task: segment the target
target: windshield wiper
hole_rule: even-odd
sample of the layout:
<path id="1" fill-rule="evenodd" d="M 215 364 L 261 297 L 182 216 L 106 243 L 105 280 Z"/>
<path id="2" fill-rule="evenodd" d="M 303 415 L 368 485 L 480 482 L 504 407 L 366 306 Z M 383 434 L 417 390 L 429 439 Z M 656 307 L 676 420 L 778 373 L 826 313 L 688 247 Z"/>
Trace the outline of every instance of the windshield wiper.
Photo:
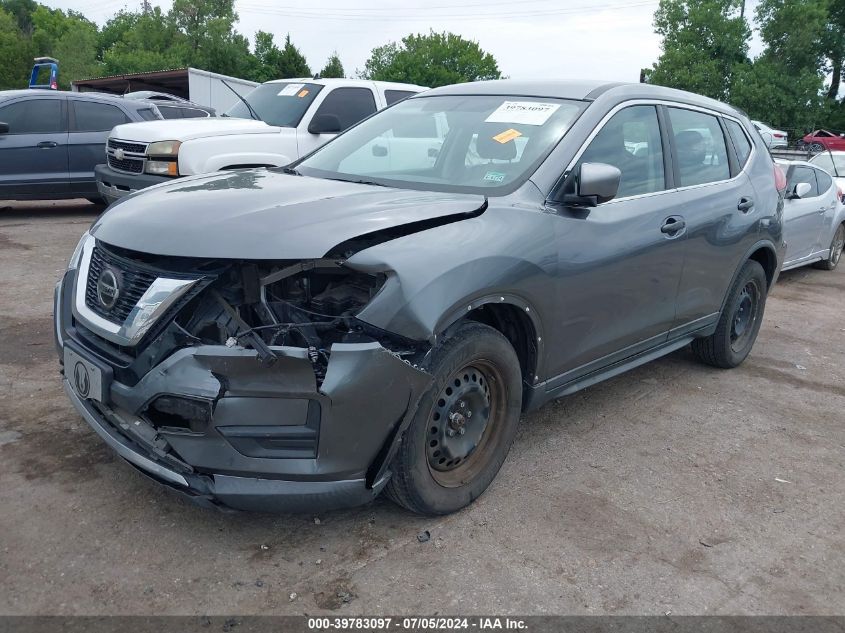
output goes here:
<path id="1" fill-rule="evenodd" d="M 251 117 L 255 120 L 261 120 L 261 119 L 253 108 L 245 98 L 241 95 L 224 80 L 221 79 L 221 81 L 247 108 L 249 112 Z M 224 114 L 223 116 L 228 116 Z"/>

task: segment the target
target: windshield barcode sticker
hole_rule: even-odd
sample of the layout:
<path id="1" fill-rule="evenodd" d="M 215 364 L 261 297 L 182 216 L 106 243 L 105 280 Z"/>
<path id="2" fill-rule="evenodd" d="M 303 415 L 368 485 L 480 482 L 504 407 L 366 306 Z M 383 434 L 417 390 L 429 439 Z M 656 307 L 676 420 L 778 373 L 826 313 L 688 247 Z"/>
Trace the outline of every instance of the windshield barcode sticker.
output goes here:
<path id="1" fill-rule="evenodd" d="M 485 122 L 533 125 L 543 125 L 561 105 L 559 104 L 533 102 L 511 101 L 505 101 L 485 119 Z"/>
<path id="2" fill-rule="evenodd" d="M 294 83 L 290 84 L 286 84 L 282 90 L 278 92 L 278 96 L 296 96 L 304 87 L 304 83 Z"/>

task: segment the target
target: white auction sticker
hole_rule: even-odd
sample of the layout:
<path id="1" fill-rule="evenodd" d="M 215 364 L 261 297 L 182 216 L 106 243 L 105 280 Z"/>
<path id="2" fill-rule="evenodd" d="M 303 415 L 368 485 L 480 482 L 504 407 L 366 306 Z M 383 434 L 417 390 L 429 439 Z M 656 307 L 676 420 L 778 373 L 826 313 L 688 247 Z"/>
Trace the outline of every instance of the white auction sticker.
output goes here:
<path id="1" fill-rule="evenodd" d="M 304 83 L 293 83 L 291 84 L 286 84 L 284 88 L 279 92 L 277 96 L 295 96 L 301 91 L 304 86 Z"/>
<path id="2" fill-rule="evenodd" d="M 543 125 L 561 105 L 559 104 L 535 102 L 513 101 L 505 101 L 484 120 L 487 122 L 510 123 L 514 124 L 535 125 Z"/>

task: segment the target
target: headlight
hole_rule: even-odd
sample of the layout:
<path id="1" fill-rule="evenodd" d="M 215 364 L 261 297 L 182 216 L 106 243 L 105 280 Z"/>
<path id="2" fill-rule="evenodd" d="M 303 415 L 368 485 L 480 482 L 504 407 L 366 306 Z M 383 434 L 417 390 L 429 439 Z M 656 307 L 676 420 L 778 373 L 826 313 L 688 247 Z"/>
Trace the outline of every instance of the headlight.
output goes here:
<path id="1" fill-rule="evenodd" d="M 145 171 L 150 174 L 170 176 L 178 176 L 178 165 L 176 161 L 170 161 L 148 160 L 145 164 Z"/>
<path id="2" fill-rule="evenodd" d="M 67 270 L 75 270 L 78 268 L 82 255 L 84 246 L 90 236 L 90 234 L 87 230 L 80 239 L 68 263 Z"/>
<path id="3" fill-rule="evenodd" d="M 181 142 L 179 141 L 160 141 L 151 143 L 147 148 L 146 154 L 150 157 L 173 157 L 177 156 Z"/>

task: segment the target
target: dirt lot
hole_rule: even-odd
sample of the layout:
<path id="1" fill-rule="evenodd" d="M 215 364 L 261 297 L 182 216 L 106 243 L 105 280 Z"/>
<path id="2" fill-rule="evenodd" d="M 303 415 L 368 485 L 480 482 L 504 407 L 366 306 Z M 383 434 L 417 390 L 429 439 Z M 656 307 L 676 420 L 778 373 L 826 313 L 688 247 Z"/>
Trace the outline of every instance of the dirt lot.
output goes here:
<path id="1" fill-rule="evenodd" d="M 697 364 L 686 350 L 526 415 L 511 454 L 492 488 L 468 510 L 435 521 L 409 515 L 381 499 L 369 507 L 315 517 L 231 515 L 198 508 L 173 497 L 114 457 L 69 405 L 61 389 L 51 331 L 52 290 L 78 238 L 102 209 L 83 202 L 0 206 L 0 614 L 96 614 L 407 613 L 740 614 L 844 614 L 845 608 L 845 273 L 802 269 L 784 275 L 769 301 L 759 340 L 749 360 L 736 371 L 719 371 Z M 421 544 L 416 535 L 430 530 L 431 540 Z"/>

